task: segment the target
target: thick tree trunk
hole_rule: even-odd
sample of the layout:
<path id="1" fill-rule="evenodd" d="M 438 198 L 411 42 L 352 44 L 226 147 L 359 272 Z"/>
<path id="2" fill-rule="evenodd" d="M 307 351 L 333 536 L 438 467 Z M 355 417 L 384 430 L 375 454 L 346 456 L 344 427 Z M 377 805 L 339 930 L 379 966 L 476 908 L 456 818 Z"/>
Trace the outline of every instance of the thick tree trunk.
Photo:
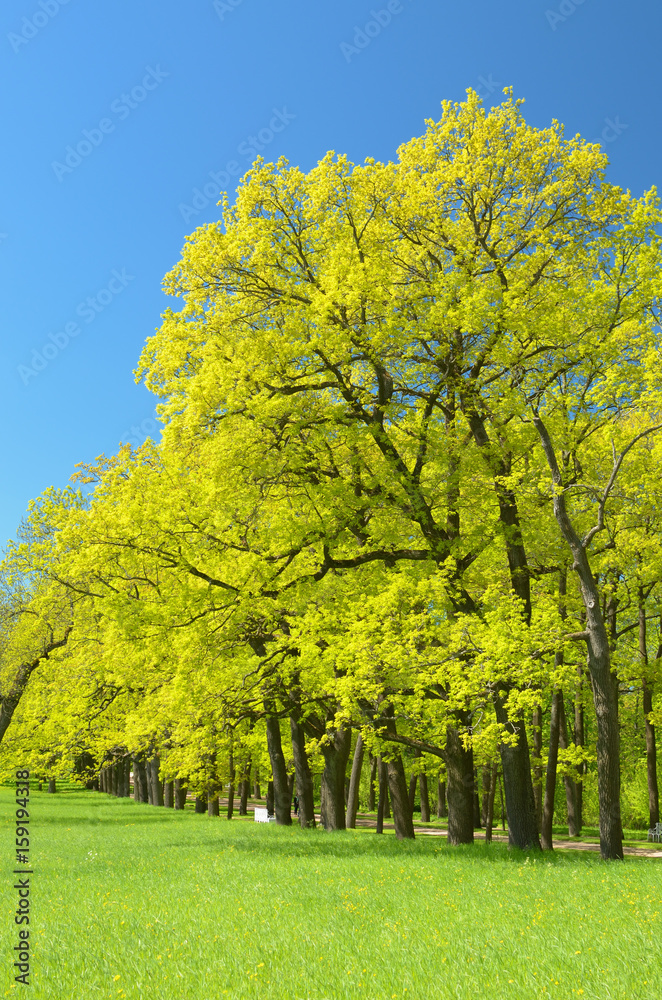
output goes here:
<path id="1" fill-rule="evenodd" d="M 430 822 L 430 810 L 427 775 L 423 772 L 420 772 L 419 779 L 420 796 L 421 816 L 421 822 Z"/>
<path id="2" fill-rule="evenodd" d="M 195 797 L 195 814 L 203 814 L 207 812 L 207 793 L 198 793 Z"/>
<path id="3" fill-rule="evenodd" d="M 255 799 L 262 799 L 261 790 L 259 776 L 259 771 L 256 767 L 256 771 L 254 783 L 253 795 Z"/>
<path id="4" fill-rule="evenodd" d="M 542 707 L 539 705 L 534 709 L 532 721 L 532 745 L 534 759 L 533 770 L 533 787 L 536 816 L 539 830 L 541 831 L 543 803 L 543 782 L 542 753 Z"/>
<path id="5" fill-rule="evenodd" d="M 50 776 L 48 783 L 48 787 L 47 792 L 53 794 L 57 792 L 56 783 L 56 779 Z"/>
<path id="6" fill-rule="evenodd" d="M 174 781 L 167 781 L 164 785 L 164 806 L 168 808 L 174 808 Z"/>
<path id="7" fill-rule="evenodd" d="M 378 759 L 376 756 L 371 755 L 370 758 L 369 794 L 368 808 L 369 812 L 374 812 L 376 803 L 375 787 Z"/>
<path id="8" fill-rule="evenodd" d="M 138 802 L 147 803 L 149 800 L 149 790 L 145 763 L 142 757 L 134 756 L 133 761 L 134 785 L 134 800 Z"/>
<path id="9" fill-rule="evenodd" d="M 179 779 L 175 779 L 174 786 L 174 809 L 181 810 L 185 809 L 187 797 L 187 786 L 185 780 Z"/>
<path id="10" fill-rule="evenodd" d="M 404 767 L 400 754 L 393 759 L 388 761 L 387 765 L 389 790 L 392 808 L 395 831 L 396 839 L 415 839 L 413 817 L 409 807 L 408 791 Z"/>
<path id="11" fill-rule="evenodd" d="M 559 739 L 560 717 L 563 706 L 563 692 L 559 689 L 553 689 L 550 718 L 550 736 L 543 811 L 541 829 L 541 840 L 543 849 L 549 850 L 553 848 L 552 832 L 557 771 Z M 557 666 L 559 658 L 561 654 L 557 654 Z"/>
<path id="12" fill-rule="evenodd" d="M 387 764 L 389 790 L 394 819 L 395 833 L 397 839 L 415 839 L 412 811 L 409 806 L 409 800 L 407 782 L 401 755 L 393 753 Z M 391 706 L 385 706 L 385 729 L 388 736 L 393 737 L 397 735 L 396 723 Z"/>
<path id="13" fill-rule="evenodd" d="M 565 791 L 569 833 L 569 836 L 578 836 L 580 831 L 577 822 L 577 789 L 581 786 L 581 782 L 575 782 L 570 775 L 565 774 L 563 779 Z M 569 739 L 564 702 L 562 699 L 559 709 L 559 745 L 561 749 L 566 750 L 569 744 Z"/>
<path id="14" fill-rule="evenodd" d="M 116 797 L 118 796 L 119 779 L 118 770 L 118 763 L 114 762 L 110 767 L 111 794 Z"/>
<path id="15" fill-rule="evenodd" d="M 321 748 L 325 763 L 322 779 L 323 792 L 321 822 L 326 830 L 342 830 L 346 829 L 345 818 L 345 778 L 347 763 L 351 746 L 351 729 L 342 727 L 335 731 L 332 741 L 327 740 Z"/>
<path id="16" fill-rule="evenodd" d="M 209 790 L 207 796 L 207 815 L 210 817 L 220 817 L 220 803 L 218 795 L 214 795 L 212 790 Z"/>
<path id="17" fill-rule="evenodd" d="M 533 848 L 540 849 L 540 844 L 533 792 L 528 744 L 525 725 L 523 719 L 509 720 L 503 701 L 498 695 L 495 700 L 497 722 L 508 726 L 509 730 L 517 735 L 517 743 L 513 746 L 503 744 L 500 748 L 503 772 L 508 823 L 509 845 L 522 849 Z"/>
<path id="18" fill-rule="evenodd" d="M 159 770 L 160 760 L 159 756 L 155 755 L 152 759 L 148 761 L 147 769 L 149 786 L 151 790 L 151 804 L 158 806 L 164 806 L 162 782 L 160 780 Z"/>
<path id="19" fill-rule="evenodd" d="M 272 768 L 273 779 L 274 813 L 278 825 L 291 825 L 290 799 L 287 770 L 283 753 L 279 718 L 270 715 L 266 720 L 268 750 Z"/>
<path id="20" fill-rule="evenodd" d="M 474 842 L 474 777 L 473 749 L 465 749 L 457 729 L 452 726 L 447 726 L 446 755 L 448 822 L 448 844 L 452 846 Z"/>
<path id="21" fill-rule="evenodd" d="M 488 795 L 485 828 L 485 839 L 486 843 L 491 843 L 493 831 L 494 805 L 496 789 L 498 769 L 498 763 L 495 761 L 490 769 L 490 779 Z"/>
<path id="22" fill-rule="evenodd" d="M 378 764 L 379 788 L 379 794 L 377 812 L 376 834 L 383 834 L 383 825 L 386 799 L 387 795 L 388 773 L 386 764 L 380 756 L 377 760 Z"/>
<path id="23" fill-rule="evenodd" d="M 356 825 L 356 819 L 358 807 L 360 782 L 362 770 L 364 754 L 364 746 L 361 733 L 358 733 L 352 764 L 346 819 L 346 827 L 349 829 L 354 829 Z"/>
<path id="24" fill-rule="evenodd" d="M 302 829 L 311 829 L 315 827 L 314 796 L 314 789 L 313 780 L 305 747 L 305 734 L 303 728 L 294 717 L 290 717 L 290 723 L 297 795 L 299 802 L 299 809 L 298 820 Z"/>

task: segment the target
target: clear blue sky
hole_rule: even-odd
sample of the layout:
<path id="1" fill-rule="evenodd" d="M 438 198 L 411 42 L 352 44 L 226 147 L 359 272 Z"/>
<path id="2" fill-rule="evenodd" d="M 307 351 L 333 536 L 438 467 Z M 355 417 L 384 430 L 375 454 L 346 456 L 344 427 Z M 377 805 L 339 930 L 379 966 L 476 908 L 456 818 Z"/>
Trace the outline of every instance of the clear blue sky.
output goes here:
<path id="1" fill-rule="evenodd" d="M 153 399 L 131 376 L 145 339 L 153 333 L 166 302 L 160 281 L 177 259 L 186 234 L 217 217 L 217 191 L 224 185 L 231 193 L 258 150 L 269 160 L 284 155 L 307 170 L 331 148 L 355 160 L 393 158 L 398 145 L 423 131 L 425 117 L 439 118 L 441 99 L 461 100 L 470 86 L 494 104 L 507 84 L 526 100 L 527 120 L 541 128 L 557 117 L 570 134 L 603 141 L 611 161 L 609 179 L 638 193 L 661 181 L 662 125 L 659 42 L 662 17 L 658 3 L 640 1 L 627 7 L 615 0 L 466 0 L 462 3 L 443 0 L 289 0 L 66 0 L 5 0 L 0 15 L 0 103 L 4 144 L 0 206 L 0 374 L 1 380 L 0 543 L 14 534 L 30 500 L 50 485 L 65 486 L 76 464 L 116 450 L 120 440 L 140 440 L 154 430 Z"/>

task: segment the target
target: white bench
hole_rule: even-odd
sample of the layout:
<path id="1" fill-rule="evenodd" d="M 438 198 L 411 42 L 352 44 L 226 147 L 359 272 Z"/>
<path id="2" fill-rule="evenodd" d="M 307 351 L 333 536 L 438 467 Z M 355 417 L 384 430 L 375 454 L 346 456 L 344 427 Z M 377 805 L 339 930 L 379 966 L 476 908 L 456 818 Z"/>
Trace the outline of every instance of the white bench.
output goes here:
<path id="1" fill-rule="evenodd" d="M 254 812 L 254 821 L 264 823 L 273 822 L 277 821 L 274 816 L 269 816 L 267 808 L 261 807 L 255 807 Z"/>
<path id="2" fill-rule="evenodd" d="M 648 830 L 648 840 L 656 841 L 657 839 L 658 842 L 662 841 L 662 823 L 658 822 L 655 827 Z"/>

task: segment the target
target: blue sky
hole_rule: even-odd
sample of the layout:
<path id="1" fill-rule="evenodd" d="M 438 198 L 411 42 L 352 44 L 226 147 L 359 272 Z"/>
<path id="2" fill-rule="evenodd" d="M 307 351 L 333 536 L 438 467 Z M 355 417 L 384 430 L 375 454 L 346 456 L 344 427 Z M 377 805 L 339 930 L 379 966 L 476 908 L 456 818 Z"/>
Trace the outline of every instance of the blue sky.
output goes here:
<path id="1" fill-rule="evenodd" d="M 0 543 L 15 533 L 30 500 L 50 485 L 65 486 L 77 463 L 115 452 L 119 442 L 157 436 L 153 399 L 132 377 L 141 349 L 168 303 L 160 281 L 178 258 L 186 233 L 216 217 L 219 188 L 232 192 L 258 151 L 268 160 L 283 155 L 308 170 L 331 148 L 355 160 L 393 158 L 399 144 L 423 132 L 425 118 L 439 118 L 441 99 L 461 100 L 471 86 L 490 104 L 497 103 L 506 84 L 526 100 L 525 117 L 541 128 L 557 117 L 569 133 L 602 142 L 611 160 L 609 179 L 639 194 L 662 179 L 662 104 L 659 80 L 660 7 L 648 1 L 626 7 L 614 0 L 468 0 L 452 3 L 441 0 L 332 0 L 274 2 L 257 0 L 6 0 L 0 13 L 0 114 L 5 148 L 0 191 Z"/>

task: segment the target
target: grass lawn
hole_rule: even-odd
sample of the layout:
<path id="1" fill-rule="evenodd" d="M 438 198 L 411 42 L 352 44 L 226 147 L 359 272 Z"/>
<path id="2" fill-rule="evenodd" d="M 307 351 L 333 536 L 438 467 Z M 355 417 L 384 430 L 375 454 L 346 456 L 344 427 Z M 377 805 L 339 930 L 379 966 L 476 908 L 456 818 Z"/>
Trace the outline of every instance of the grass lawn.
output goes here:
<path id="1" fill-rule="evenodd" d="M 576 852 L 533 857 L 497 844 L 450 850 L 441 838 L 423 837 L 407 845 L 366 831 L 331 834 L 220 819 L 142 805 L 93 792 L 66 791 L 53 795 L 31 792 L 31 983 L 24 996 L 62 1000 L 273 998 L 426 1000 L 430 998 L 600 1000 L 651 1000 L 662 993 L 662 863 L 640 857 L 606 865 L 597 856 Z M 13 888 L 14 822 L 13 789 L 0 789 L 3 854 L 0 997 L 20 994 L 24 987 L 13 983 L 12 949 L 18 940 L 13 918 L 18 896 Z"/>

